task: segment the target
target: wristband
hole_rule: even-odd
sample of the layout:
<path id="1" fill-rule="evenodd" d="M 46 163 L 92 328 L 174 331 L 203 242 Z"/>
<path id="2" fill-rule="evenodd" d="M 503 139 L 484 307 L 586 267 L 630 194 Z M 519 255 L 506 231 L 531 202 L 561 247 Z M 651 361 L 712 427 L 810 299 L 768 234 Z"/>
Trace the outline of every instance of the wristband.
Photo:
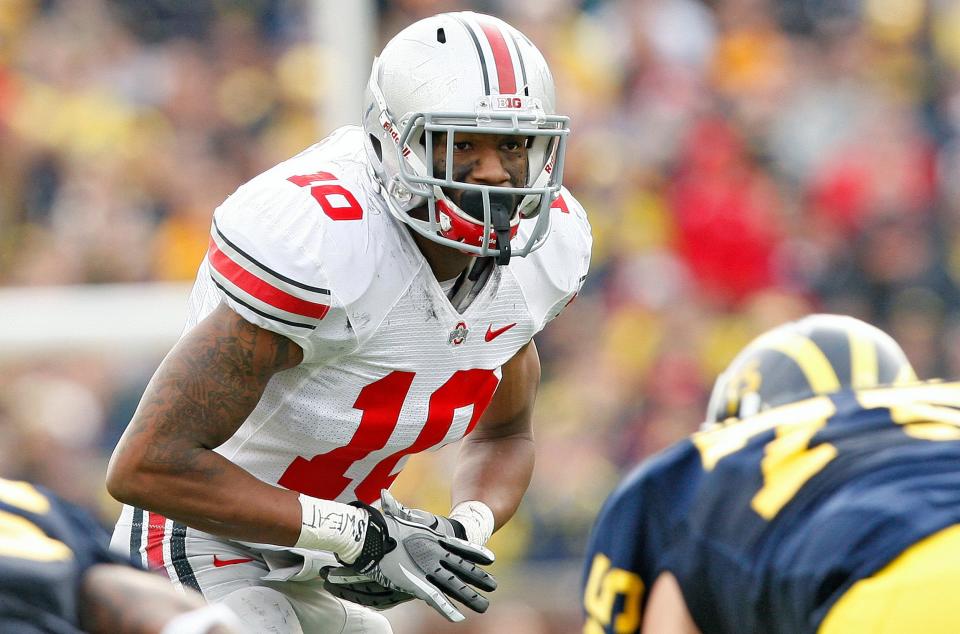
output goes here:
<path id="1" fill-rule="evenodd" d="M 449 515 L 449 519 L 459 521 L 467 533 L 467 541 L 482 546 L 486 544 L 493 532 L 495 523 L 492 511 L 485 503 L 476 500 L 462 502 L 456 505 Z"/>
<path id="2" fill-rule="evenodd" d="M 238 618 L 227 606 L 220 604 L 213 604 L 183 613 L 168 621 L 159 634 L 206 634 L 215 626 L 226 626 L 235 631 L 243 631 L 243 625 Z"/>
<path id="3" fill-rule="evenodd" d="M 295 547 L 333 552 L 339 560 L 346 564 L 352 563 L 362 550 L 366 535 L 369 516 L 364 509 L 333 501 L 320 499 L 300 494 L 299 499 L 302 510 L 301 532 Z"/>
<path id="4" fill-rule="evenodd" d="M 468 541 L 470 541 L 465 528 L 462 522 L 457 519 L 449 517 L 446 517 L 445 520 L 451 525 L 454 535 L 458 538 Z"/>

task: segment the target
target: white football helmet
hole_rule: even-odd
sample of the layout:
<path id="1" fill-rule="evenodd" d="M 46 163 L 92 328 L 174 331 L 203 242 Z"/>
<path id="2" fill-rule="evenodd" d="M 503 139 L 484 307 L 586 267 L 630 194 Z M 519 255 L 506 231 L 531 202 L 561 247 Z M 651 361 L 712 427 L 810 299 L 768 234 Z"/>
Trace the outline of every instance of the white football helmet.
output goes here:
<path id="1" fill-rule="evenodd" d="M 542 54 L 523 34 L 498 18 L 471 12 L 444 13 L 418 21 L 395 36 L 374 61 L 366 95 L 363 124 L 369 161 L 391 212 L 418 233 L 436 242 L 479 256 L 496 256 L 498 263 L 506 264 L 511 256 L 525 256 L 542 245 L 549 232 L 549 207 L 560 191 L 569 117 L 556 115 L 553 77 Z M 456 132 L 521 135 L 528 139 L 528 177 L 524 187 L 506 187 L 453 181 L 453 145 Z M 433 134 L 446 133 L 445 174 L 434 174 Z M 511 244 L 522 218 L 533 223 L 522 244 Z M 465 191 L 460 204 L 471 209 L 465 211 L 444 194 L 443 189 Z M 408 212 L 427 203 L 427 219 L 413 218 Z"/>

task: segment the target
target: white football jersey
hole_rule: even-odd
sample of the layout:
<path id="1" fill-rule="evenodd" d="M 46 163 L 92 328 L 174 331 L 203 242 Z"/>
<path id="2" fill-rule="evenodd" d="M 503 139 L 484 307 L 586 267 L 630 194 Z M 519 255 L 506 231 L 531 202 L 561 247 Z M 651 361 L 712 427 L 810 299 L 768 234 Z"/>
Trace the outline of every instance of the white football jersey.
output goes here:
<path id="1" fill-rule="evenodd" d="M 453 308 L 407 229 L 388 212 L 367 169 L 359 126 L 340 128 L 328 138 L 244 184 L 215 211 L 208 256 L 200 268 L 190 301 L 187 331 L 224 301 L 248 321 L 288 337 L 304 349 L 303 364 L 273 376 L 255 410 L 218 452 L 262 480 L 320 498 L 371 503 L 396 477 L 409 455 L 459 440 L 473 429 L 497 388 L 503 365 L 574 298 L 586 276 L 592 239 L 584 210 L 566 190 L 554 204 L 551 233 L 542 249 L 494 270 L 480 293 L 462 313 Z"/>

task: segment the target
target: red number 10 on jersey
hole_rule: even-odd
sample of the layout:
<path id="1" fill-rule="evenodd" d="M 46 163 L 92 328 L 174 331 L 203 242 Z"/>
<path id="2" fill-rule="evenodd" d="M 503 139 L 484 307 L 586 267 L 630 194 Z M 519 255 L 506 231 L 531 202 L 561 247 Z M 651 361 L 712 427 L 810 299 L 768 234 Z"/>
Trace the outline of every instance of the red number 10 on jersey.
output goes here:
<path id="1" fill-rule="evenodd" d="M 308 175 L 292 176 L 286 179 L 300 187 L 309 187 L 311 195 L 320 205 L 326 215 L 334 220 L 358 220 L 363 218 L 363 209 L 352 193 L 341 185 L 331 181 L 337 181 L 336 176 L 328 172 L 321 171 Z"/>
<path id="2" fill-rule="evenodd" d="M 401 411 L 415 376 L 414 372 L 395 371 L 362 389 L 353 407 L 363 412 L 358 429 L 348 444 L 310 459 L 298 457 L 289 465 L 278 482 L 281 486 L 322 499 L 335 499 L 352 483 L 346 472 L 351 465 L 385 446 L 398 423 Z M 378 463 L 355 489 L 356 498 L 368 504 L 378 499 L 381 488 L 388 488 L 398 474 L 392 473 L 402 457 L 426 450 L 442 441 L 451 427 L 456 409 L 472 405 L 473 409 L 466 433 L 471 431 L 490 402 L 499 380 L 491 369 L 459 370 L 431 395 L 426 422 L 413 444 L 392 454 Z"/>

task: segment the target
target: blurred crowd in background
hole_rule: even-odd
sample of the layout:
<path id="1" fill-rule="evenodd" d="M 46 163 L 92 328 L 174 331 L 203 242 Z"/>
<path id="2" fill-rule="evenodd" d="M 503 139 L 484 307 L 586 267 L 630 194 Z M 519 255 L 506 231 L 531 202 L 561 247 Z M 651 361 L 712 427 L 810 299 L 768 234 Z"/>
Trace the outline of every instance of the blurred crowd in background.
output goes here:
<path id="1" fill-rule="evenodd" d="M 850 313 L 886 328 L 901 342 L 922 378 L 960 375 L 960 84 L 960 2 L 949 0 L 578 0 L 497 1 L 381 0 L 377 48 L 404 25 L 438 11 L 470 9 L 497 14 L 524 31 L 544 51 L 556 78 L 560 111 L 573 117 L 564 182 L 588 209 L 596 240 L 591 272 L 581 296 L 537 340 L 544 367 L 536 420 L 538 459 L 535 481 L 516 520 L 491 543 L 505 571 L 560 565 L 574 570 L 595 512 L 615 482 L 633 463 L 698 427 L 713 379 L 744 343 L 763 329 L 813 310 Z M 324 56 L 337 56 L 312 42 L 305 0 L 3 0 L 0 4 L 0 286 L 21 286 L 191 280 L 205 253 L 212 210 L 239 184 L 329 133 L 316 114 L 314 77 Z M 108 525 L 117 511 L 102 489 L 104 464 L 159 360 L 64 354 L 0 364 L 0 475 L 38 480 L 99 511 Z M 451 454 L 442 452 L 412 463 L 394 488 L 400 500 L 443 510 Z"/>

